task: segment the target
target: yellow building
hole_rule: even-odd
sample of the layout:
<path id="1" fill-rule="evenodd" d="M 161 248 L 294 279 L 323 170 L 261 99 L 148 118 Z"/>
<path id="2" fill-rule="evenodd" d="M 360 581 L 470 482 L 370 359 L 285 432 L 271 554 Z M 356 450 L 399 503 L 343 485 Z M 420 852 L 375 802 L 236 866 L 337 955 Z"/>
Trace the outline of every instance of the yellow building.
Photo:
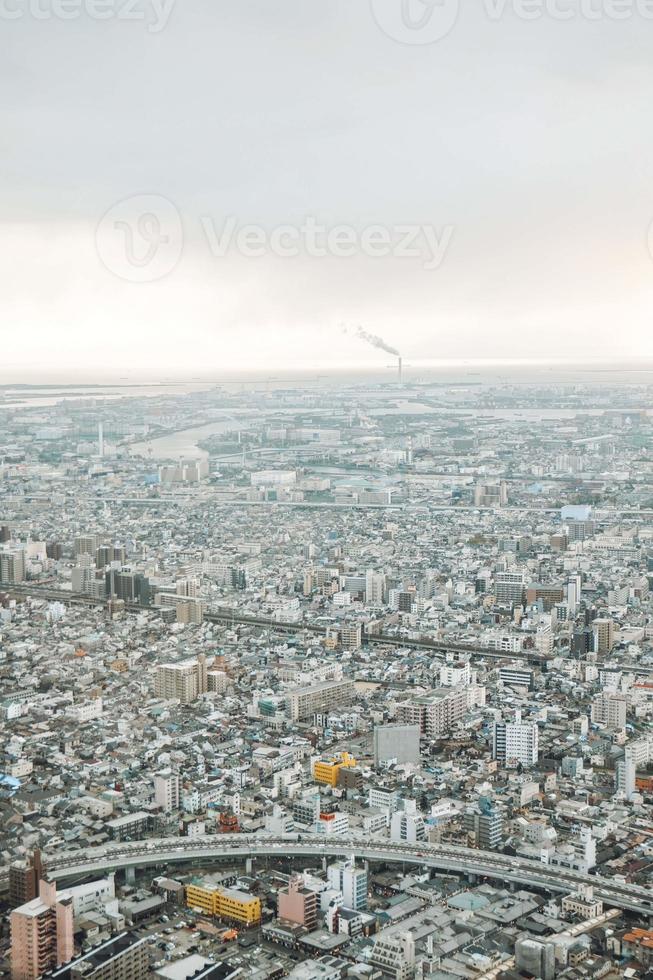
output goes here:
<path id="1" fill-rule="evenodd" d="M 357 764 L 355 758 L 347 752 L 343 752 L 329 758 L 322 758 L 315 760 L 313 768 L 313 776 L 316 782 L 334 787 L 338 784 L 338 776 L 340 769 L 353 767 Z"/>
<path id="2" fill-rule="evenodd" d="M 187 907 L 200 911 L 209 916 L 217 917 L 240 923 L 246 926 L 257 924 L 261 919 L 261 903 L 259 898 L 238 890 L 225 888 L 206 881 L 199 881 L 187 886 L 186 891 L 186 901 Z"/>

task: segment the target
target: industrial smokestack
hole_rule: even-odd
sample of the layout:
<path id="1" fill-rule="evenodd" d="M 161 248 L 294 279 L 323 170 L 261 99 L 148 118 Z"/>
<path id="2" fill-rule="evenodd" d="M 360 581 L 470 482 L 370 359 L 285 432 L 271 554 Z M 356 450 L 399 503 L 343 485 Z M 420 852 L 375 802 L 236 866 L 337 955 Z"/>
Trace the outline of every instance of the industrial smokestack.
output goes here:
<path id="1" fill-rule="evenodd" d="M 102 422 L 99 422 L 98 427 L 98 454 L 100 458 L 104 458 L 104 427 Z"/>
<path id="2" fill-rule="evenodd" d="M 398 381 L 401 385 L 402 381 L 402 358 L 400 355 L 398 358 Z"/>
<path id="3" fill-rule="evenodd" d="M 402 383 L 402 359 L 399 350 L 387 343 L 383 338 L 364 329 L 359 325 L 354 332 L 355 336 L 374 347 L 398 358 L 398 382 Z M 351 329 L 345 325 L 342 325 L 342 329 L 345 334 L 351 334 Z"/>

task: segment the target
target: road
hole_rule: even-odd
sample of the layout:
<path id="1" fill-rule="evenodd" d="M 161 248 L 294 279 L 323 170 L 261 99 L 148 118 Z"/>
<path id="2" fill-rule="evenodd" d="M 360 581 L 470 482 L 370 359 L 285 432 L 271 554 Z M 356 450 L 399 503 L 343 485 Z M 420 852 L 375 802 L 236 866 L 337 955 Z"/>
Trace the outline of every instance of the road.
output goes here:
<path id="1" fill-rule="evenodd" d="M 609 906 L 625 909 L 653 917 L 653 893 L 647 888 L 557 867 L 550 867 L 534 860 L 510 857 L 499 853 L 445 844 L 408 844 L 350 836 L 328 837 L 314 835 L 258 836 L 241 834 L 188 839 L 175 837 L 116 843 L 81 851 L 42 855 L 45 867 L 52 879 L 61 880 L 99 875 L 124 868 L 140 868 L 171 865 L 200 859 L 209 862 L 217 859 L 271 857 L 311 857 L 342 858 L 354 854 L 359 859 L 375 862 L 415 864 L 437 870 L 482 876 L 522 886 L 541 888 L 554 892 L 572 893 L 581 885 L 592 885 L 596 894 Z M 7 882 L 7 871 L 0 873 L 0 884 Z"/>

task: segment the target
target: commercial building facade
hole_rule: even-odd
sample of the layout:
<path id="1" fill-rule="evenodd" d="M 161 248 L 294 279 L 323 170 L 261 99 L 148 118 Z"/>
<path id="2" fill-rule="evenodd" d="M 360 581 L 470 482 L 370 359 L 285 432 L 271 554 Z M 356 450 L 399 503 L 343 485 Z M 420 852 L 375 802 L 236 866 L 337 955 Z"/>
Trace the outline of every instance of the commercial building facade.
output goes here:
<path id="1" fill-rule="evenodd" d="M 230 889 L 207 882 L 197 882 L 187 886 L 186 893 L 186 903 L 189 908 L 198 910 L 210 916 L 239 923 L 247 927 L 257 924 L 261 919 L 261 903 L 259 898 L 248 893 L 235 889 Z"/>

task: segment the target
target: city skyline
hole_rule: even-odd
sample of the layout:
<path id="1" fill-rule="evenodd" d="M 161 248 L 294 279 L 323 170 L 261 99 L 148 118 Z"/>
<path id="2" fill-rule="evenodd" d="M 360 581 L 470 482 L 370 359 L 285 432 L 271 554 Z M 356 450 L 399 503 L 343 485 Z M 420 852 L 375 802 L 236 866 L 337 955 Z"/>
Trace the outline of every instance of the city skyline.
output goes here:
<path id="1" fill-rule="evenodd" d="M 653 127 L 653 0 L 0 0 L 0 852 L 0 980 L 653 980 Z"/>
<path id="2" fill-rule="evenodd" d="M 18 980 L 39 980 L 48 964 L 57 980 L 223 980 L 240 968 L 245 976 L 282 972 L 294 980 L 346 980 L 381 973 L 377 980 L 414 980 L 435 971 L 444 980 L 521 980 L 648 979 L 653 962 L 650 816 L 653 803 L 653 531 L 651 379 L 641 365 L 432 371 L 416 381 L 394 338 L 362 327 L 356 338 L 392 369 L 178 383 L 3 388 L 0 398 L 0 851 L 1 970 Z"/>

